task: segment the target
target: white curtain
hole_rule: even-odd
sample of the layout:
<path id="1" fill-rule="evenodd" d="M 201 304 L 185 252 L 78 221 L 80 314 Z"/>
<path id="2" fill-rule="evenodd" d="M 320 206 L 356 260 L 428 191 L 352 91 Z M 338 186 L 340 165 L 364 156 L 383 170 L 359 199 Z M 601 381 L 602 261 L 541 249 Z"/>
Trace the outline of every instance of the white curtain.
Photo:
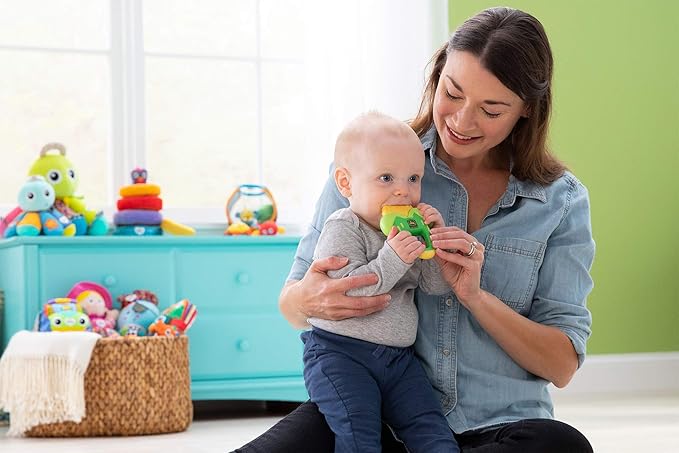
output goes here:
<path id="1" fill-rule="evenodd" d="M 305 3 L 306 45 L 305 51 L 306 81 L 306 111 L 312 126 L 306 133 L 306 146 L 315 151 L 314 167 L 327 169 L 331 161 L 335 138 L 345 124 L 360 113 L 374 109 L 403 120 L 411 119 L 417 112 L 426 74 L 426 67 L 435 50 L 448 38 L 448 9 L 446 0 L 370 0 L 316 1 L 310 0 Z M 321 181 L 325 180 L 327 173 L 321 173 Z"/>

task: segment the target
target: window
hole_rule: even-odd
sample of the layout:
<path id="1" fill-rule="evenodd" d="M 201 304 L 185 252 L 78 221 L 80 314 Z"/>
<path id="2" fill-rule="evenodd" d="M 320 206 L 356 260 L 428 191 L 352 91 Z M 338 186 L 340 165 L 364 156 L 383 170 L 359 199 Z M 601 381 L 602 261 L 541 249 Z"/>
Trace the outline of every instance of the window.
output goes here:
<path id="1" fill-rule="evenodd" d="M 6 210 L 16 205 L 16 197 L 31 164 L 38 156 L 43 144 L 56 141 L 63 142 L 67 147 L 67 154 L 80 170 L 80 186 L 87 195 L 88 203 L 97 206 L 106 205 L 108 197 L 108 176 L 111 172 L 108 156 L 111 119 L 111 82 L 109 14 L 108 2 L 104 0 L 60 0 L 50 1 L 28 0 L 23 2 L 5 1 L 0 2 L 0 78 L 0 135 L 2 142 L 0 173 L 0 202 Z M 79 14 L 62 14 L 77 9 Z"/>
<path id="2" fill-rule="evenodd" d="M 11 209 L 27 171 L 45 142 L 64 142 L 68 157 L 80 174 L 79 193 L 93 209 L 103 209 L 110 220 L 114 211 L 119 187 L 129 183 L 129 171 L 138 165 L 149 169 L 149 181 L 161 185 L 166 216 L 187 223 L 225 223 L 224 205 L 231 191 L 244 182 L 266 184 L 276 199 L 282 224 L 304 224 L 309 220 L 332 158 L 334 139 L 342 126 L 359 112 L 375 108 L 405 120 L 415 115 L 427 62 L 434 49 L 445 40 L 447 18 L 446 1 L 411 2 L 406 0 L 343 1 L 277 0 L 39 0 L 17 2 L 0 0 L 0 130 L 4 145 L 0 177 L 0 213 Z"/>

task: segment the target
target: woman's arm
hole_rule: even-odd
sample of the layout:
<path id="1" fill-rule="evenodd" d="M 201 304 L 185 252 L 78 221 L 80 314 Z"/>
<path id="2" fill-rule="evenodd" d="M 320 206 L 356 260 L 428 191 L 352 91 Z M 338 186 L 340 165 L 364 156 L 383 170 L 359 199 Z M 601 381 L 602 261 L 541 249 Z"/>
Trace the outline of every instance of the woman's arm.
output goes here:
<path id="1" fill-rule="evenodd" d="M 540 324 L 521 315 L 513 310 L 495 296 L 485 291 L 481 291 L 478 298 L 468 300 L 463 303 L 471 312 L 474 317 L 484 329 L 514 361 L 528 371 L 553 383 L 556 387 L 563 388 L 569 383 L 578 367 L 578 357 L 568 336 L 557 328 Z"/>
<path id="2" fill-rule="evenodd" d="M 567 385 L 583 359 L 585 343 L 590 333 L 591 317 L 585 306 L 585 299 L 593 287 L 589 271 L 593 259 L 594 249 L 589 219 L 589 204 L 585 188 L 578 185 L 570 198 L 570 205 L 566 207 L 567 213 L 548 241 L 542 265 L 538 275 L 538 282 L 531 311 L 526 318 L 510 308 L 495 296 L 480 288 L 480 278 L 484 248 L 481 243 L 476 246 L 478 251 L 469 257 L 462 255 L 470 250 L 470 242 L 476 241 L 472 236 L 457 228 L 432 229 L 432 236 L 444 277 L 451 285 L 461 303 L 468 309 L 483 328 L 502 348 L 509 356 L 526 370 L 551 382 L 559 388 Z M 461 253 L 451 253 L 444 250 L 458 249 Z"/>
<path id="3" fill-rule="evenodd" d="M 480 274 L 483 261 L 482 254 L 477 252 L 471 257 L 445 251 L 449 249 L 469 250 L 469 243 L 475 239 L 462 230 L 453 228 L 438 229 L 432 237 L 444 278 L 448 281 L 462 304 L 467 308 L 482 327 L 514 361 L 528 371 L 553 383 L 558 387 L 563 387 L 569 382 L 578 366 L 577 355 L 568 337 L 560 329 L 539 324 L 517 313 L 492 294 L 480 288 Z M 483 246 L 479 243 L 476 250 L 483 251 Z"/>
<path id="4" fill-rule="evenodd" d="M 288 280 L 279 295 L 279 307 L 281 312 L 293 327 L 301 329 L 310 327 L 306 321 L 310 317 L 334 320 L 367 315 L 386 307 L 390 298 L 388 294 L 366 297 L 351 297 L 345 295 L 349 290 L 378 283 L 377 276 L 373 274 L 353 276 L 340 279 L 332 279 L 326 275 L 328 271 L 341 269 L 348 263 L 345 257 L 329 257 L 313 261 L 312 257 L 322 228 L 327 218 L 337 210 L 348 206 L 348 202 L 337 190 L 334 179 L 330 176 L 317 203 L 313 220 L 307 232 L 301 239 Z"/>
<path id="5" fill-rule="evenodd" d="M 331 270 L 338 270 L 347 264 L 347 259 L 343 257 L 327 257 L 313 262 L 304 277 L 300 280 L 292 280 L 287 282 L 280 293 L 279 302 L 280 311 L 292 326 L 299 329 L 309 328 L 307 319 L 311 317 L 333 320 L 364 316 L 383 309 L 387 306 L 391 297 L 387 294 L 367 297 L 358 297 L 346 296 L 346 292 L 352 289 L 376 284 L 379 278 L 374 274 L 359 275 L 337 279 L 332 279 L 325 274 Z"/>

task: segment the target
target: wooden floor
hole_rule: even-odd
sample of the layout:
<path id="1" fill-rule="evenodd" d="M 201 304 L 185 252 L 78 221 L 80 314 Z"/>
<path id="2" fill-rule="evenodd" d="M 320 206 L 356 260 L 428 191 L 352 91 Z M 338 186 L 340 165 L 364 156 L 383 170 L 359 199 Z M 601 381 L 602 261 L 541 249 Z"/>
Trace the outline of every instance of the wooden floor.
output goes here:
<path id="1" fill-rule="evenodd" d="M 267 408 L 262 402 L 202 402 L 196 404 L 196 415 L 193 423 L 187 431 L 177 434 L 121 438 L 49 439 L 9 438 L 5 436 L 7 427 L 0 427 L 0 452 L 5 453 L 33 452 L 70 453 L 95 451 L 99 453 L 117 453 L 124 451 L 139 453 L 169 452 L 174 453 L 195 453 L 228 452 L 253 438 L 274 424 L 290 409 L 291 405 L 279 404 Z M 634 453 L 645 452 L 662 453 L 679 452 L 679 393 L 670 395 L 574 397 L 556 398 L 556 414 L 559 419 L 575 426 L 587 436 L 597 453 Z"/>

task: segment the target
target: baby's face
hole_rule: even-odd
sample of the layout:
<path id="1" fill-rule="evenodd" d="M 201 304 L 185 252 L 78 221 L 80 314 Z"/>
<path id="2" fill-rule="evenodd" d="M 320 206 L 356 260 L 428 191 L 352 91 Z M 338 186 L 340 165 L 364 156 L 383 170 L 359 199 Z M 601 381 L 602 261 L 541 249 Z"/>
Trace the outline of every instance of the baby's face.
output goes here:
<path id="1" fill-rule="evenodd" d="M 414 206 L 419 203 L 421 192 L 421 180 L 423 176 L 425 159 L 421 143 L 415 135 L 406 137 L 390 135 L 386 135 L 371 143 L 363 145 L 363 149 L 354 150 L 348 169 L 350 175 L 351 193 L 348 197 L 352 211 L 378 230 L 382 207 L 386 205 L 409 205 Z"/>

